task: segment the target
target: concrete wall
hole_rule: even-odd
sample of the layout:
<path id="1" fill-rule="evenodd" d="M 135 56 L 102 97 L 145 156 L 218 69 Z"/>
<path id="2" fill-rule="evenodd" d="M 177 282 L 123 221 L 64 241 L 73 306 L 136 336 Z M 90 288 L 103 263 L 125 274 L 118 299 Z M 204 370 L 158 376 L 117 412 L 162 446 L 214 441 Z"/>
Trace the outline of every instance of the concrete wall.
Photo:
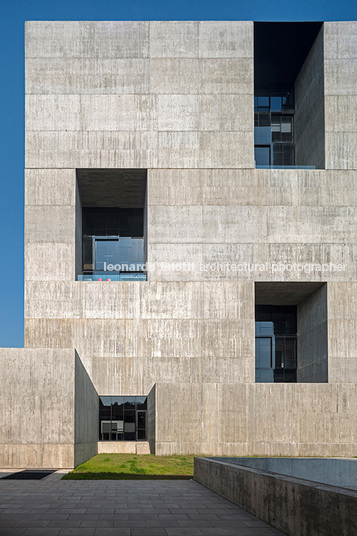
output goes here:
<path id="1" fill-rule="evenodd" d="M 121 22 L 41 22 L 26 22 L 26 168 L 143 168 L 254 167 L 253 145 L 253 22 Z"/>
<path id="2" fill-rule="evenodd" d="M 357 22 L 324 22 L 324 65 L 325 77 L 324 84 L 325 90 L 326 169 L 357 169 L 357 154 L 356 150 L 357 140 L 357 87 L 356 83 L 357 71 Z"/>
<path id="3" fill-rule="evenodd" d="M 327 296 L 327 286 L 326 284 L 305 300 L 299 305 L 297 310 L 298 316 L 298 327 L 297 382 L 319 383 L 328 381 L 328 327 Z"/>
<path id="4" fill-rule="evenodd" d="M 205 455 L 240 456 L 355 456 L 355 433 L 357 422 L 357 412 L 355 403 L 357 392 L 357 384 L 216 384 L 210 383 L 199 384 L 156 384 L 156 455 L 166 455 L 180 453 L 193 453 Z"/>
<path id="5" fill-rule="evenodd" d="M 343 536 L 349 536 L 357 532 L 357 492 L 280 475 L 268 473 L 261 470 L 218 461 L 213 459 L 195 458 L 194 472 L 196 481 L 274 526 L 288 536 L 329 536 L 334 533 Z"/>
<path id="6" fill-rule="evenodd" d="M 98 454 L 103 453 L 114 454 L 132 454 L 145 455 L 150 454 L 150 447 L 148 442 L 144 441 L 98 441 Z"/>
<path id="7" fill-rule="evenodd" d="M 76 351 L 75 353 L 75 374 L 74 397 L 75 408 L 74 409 L 74 466 L 78 465 L 96 454 L 98 450 L 98 433 L 99 397 Z"/>
<path id="8" fill-rule="evenodd" d="M 124 282 L 118 283 L 76 282 L 69 283 L 55 282 L 51 283 L 29 282 L 26 287 L 26 344 L 31 347 L 39 345 L 76 348 L 99 394 L 114 395 L 122 394 L 129 395 L 148 394 L 155 382 L 205 382 L 254 381 L 254 294 L 253 283 L 237 282 Z"/>
<path id="9" fill-rule="evenodd" d="M 356 280 L 357 272 L 354 244 L 357 224 L 355 173 L 347 172 L 284 169 L 274 170 L 219 169 L 215 170 L 175 170 L 150 170 L 148 180 L 148 217 L 149 239 L 148 260 L 154 265 L 149 274 L 150 280 L 201 280 L 224 281 L 228 280 L 305 281 Z M 342 269 L 333 271 L 309 270 L 272 271 L 272 264 L 304 264 L 329 263 L 345 265 Z M 216 265 L 228 264 L 237 266 L 236 270 L 215 269 Z M 174 267 L 183 263 L 194 265 L 185 270 Z M 251 270 L 243 267 L 248 264 L 257 268 Z M 169 269 L 162 263 L 170 263 Z"/>
<path id="10" fill-rule="evenodd" d="M 98 429 L 98 396 L 77 354 L 74 349 L 15 349 L 2 348 L 0 352 L 0 368 L 1 372 L 0 387 L 0 404 L 3 410 L 0 416 L 0 468 L 72 468 L 97 453 Z"/>
<path id="11" fill-rule="evenodd" d="M 296 165 L 312 165 L 318 168 L 325 168 L 325 135 L 324 112 L 324 31 L 322 27 L 297 78 L 295 85 L 295 100 L 296 112 L 294 116 L 294 127 L 296 158 Z"/>
<path id="12" fill-rule="evenodd" d="M 75 277 L 76 255 L 75 239 L 76 197 L 76 175 L 74 169 L 26 169 L 25 174 L 25 286 L 27 281 L 73 281 Z"/>
<path id="13" fill-rule="evenodd" d="M 75 351 L 71 349 L 14 349 L 2 348 L 0 352 L 1 385 L 0 390 L 0 405 L 2 409 L 0 416 L 0 468 L 70 468 L 74 466 L 74 417 L 75 407 L 74 392 L 75 374 L 74 365 Z"/>

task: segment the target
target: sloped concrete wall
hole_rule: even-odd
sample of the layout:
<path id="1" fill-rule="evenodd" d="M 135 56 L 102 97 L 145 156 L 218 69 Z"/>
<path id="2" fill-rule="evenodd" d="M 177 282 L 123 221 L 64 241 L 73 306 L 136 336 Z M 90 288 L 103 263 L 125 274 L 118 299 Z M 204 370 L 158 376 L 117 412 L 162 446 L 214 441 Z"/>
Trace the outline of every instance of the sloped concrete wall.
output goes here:
<path id="1" fill-rule="evenodd" d="M 93 385 L 86 370 L 76 351 L 75 354 L 75 395 L 74 399 L 75 403 L 74 422 L 74 466 L 77 466 L 96 454 L 98 450 L 99 427 L 98 423 L 99 409 L 99 399 L 98 394 Z"/>
<path id="2" fill-rule="evenodd" d="M 328 323 L 327 300 L 327 283 L 312 295 L 301 303 L 298 307 L 298 330 L 297 353 L 297 381 L 302 382 L 315 383 L 328 382 Z"/>

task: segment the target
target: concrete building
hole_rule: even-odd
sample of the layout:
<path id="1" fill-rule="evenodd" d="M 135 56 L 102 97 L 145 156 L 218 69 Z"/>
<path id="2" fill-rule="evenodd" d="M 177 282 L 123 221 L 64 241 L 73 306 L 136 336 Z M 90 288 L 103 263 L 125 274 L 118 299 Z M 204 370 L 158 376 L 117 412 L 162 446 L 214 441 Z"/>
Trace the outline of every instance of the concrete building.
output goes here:
<path id="1" fill-rule="evenodd" d="M 25 313 L 25 348 L 0 350 L 0 467 L 72 467 L 99 452 L 151 452 L 159 455 L 179 453 L 246 456 L 355 456 L 357 421 L 357 306 L 356 251 L 357 211 L 357 23 L 156 22 L 28 22 L 26 28 Z"/>

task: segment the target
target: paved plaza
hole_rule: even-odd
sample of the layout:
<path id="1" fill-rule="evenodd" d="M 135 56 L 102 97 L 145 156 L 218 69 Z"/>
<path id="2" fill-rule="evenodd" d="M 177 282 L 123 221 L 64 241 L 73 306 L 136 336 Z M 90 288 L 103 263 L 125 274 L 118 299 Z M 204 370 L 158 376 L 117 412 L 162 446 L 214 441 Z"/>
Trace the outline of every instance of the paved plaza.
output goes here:
<path id="1" fill-rule="evenodd" d="M 185 536 L 262 536 L 283 535 L 279 531 L 192 480 L 188 481 L 60 481 L 62 474 L 56 473 L 40 481 L 0 480 L 0 536 Z"/>

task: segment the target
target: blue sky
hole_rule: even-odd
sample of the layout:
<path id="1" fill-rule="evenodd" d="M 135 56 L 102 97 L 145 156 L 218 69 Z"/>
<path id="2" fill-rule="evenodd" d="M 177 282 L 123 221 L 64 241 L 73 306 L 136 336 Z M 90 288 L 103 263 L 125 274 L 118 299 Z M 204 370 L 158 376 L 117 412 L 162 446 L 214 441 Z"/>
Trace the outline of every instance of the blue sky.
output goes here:
<path id="1" fill-rule="evenodd" d="M 0 347 L 23 346 L 23 212 L 24 194 L 23 189 L 24 147 L 24 21 L 29 20 L 251 20 L 262 21 L 357 20 L 357 3 L 353 0 L 330 1 L 315 0 L 285 1 L 263 0 L 170 0 L 126 0 L 62 0 L 58 2 L 50 0 L 0 0 L 0 120 L 0 226 L 2 230 L 0 254 Z"/>

